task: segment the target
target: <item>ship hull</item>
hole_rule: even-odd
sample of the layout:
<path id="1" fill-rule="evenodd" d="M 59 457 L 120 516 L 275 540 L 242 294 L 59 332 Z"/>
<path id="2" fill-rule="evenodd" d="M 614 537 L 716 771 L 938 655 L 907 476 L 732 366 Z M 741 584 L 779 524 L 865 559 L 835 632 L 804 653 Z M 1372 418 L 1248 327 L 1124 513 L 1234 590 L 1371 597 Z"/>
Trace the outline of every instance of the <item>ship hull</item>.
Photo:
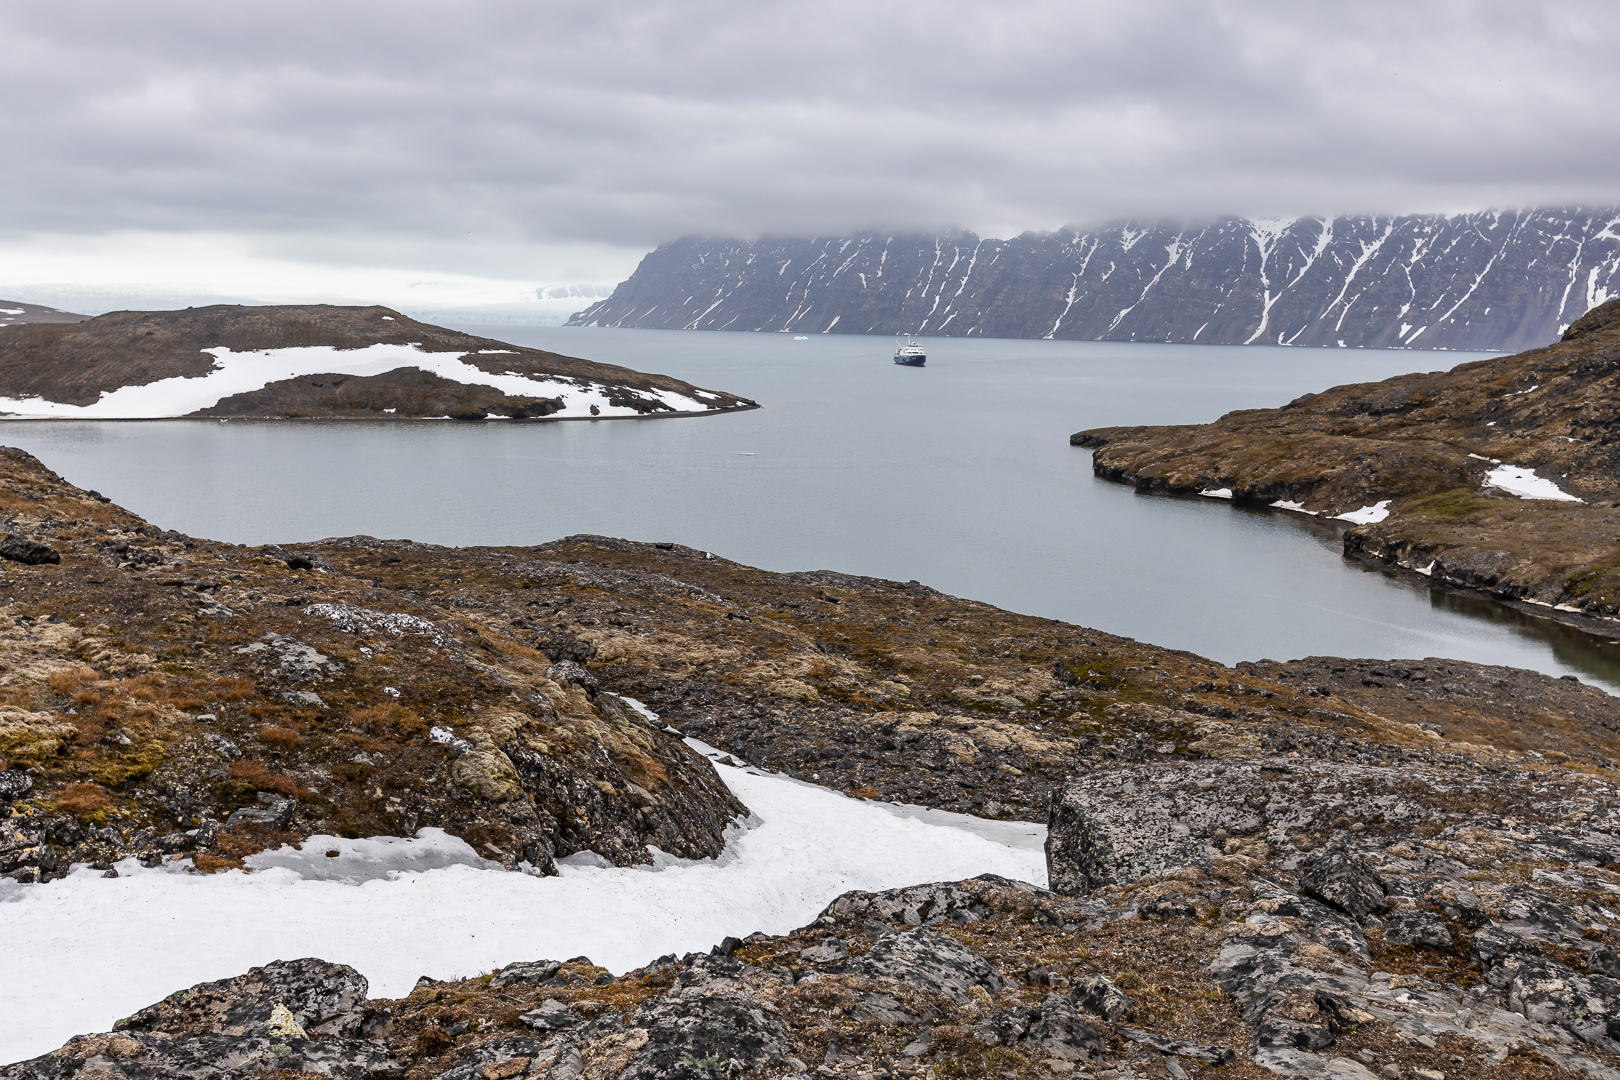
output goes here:
<path id="1" fill-rule="evenodd" d="M 926 355 L 905 356 L 897 355 L 893 358 L 895 364 L 903 366 L 924 367 L 926 362 Z"/>

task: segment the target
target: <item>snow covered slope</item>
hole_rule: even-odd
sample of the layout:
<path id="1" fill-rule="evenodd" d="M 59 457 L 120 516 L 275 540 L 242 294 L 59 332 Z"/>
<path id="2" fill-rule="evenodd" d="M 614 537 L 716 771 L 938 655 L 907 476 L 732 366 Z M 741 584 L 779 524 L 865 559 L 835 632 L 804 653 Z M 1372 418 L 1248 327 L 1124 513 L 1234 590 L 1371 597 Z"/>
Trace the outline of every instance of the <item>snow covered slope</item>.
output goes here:
<path id="1" fill-rule="evenodd" d="M 188 416 L 231 418 L 358 418 L 551 419 L 688 414 L 755 407 L 754 403 L 723 392 L 708 391 L 670 377 L 514 345 L 421 322 L 388 308 L 320 305 L 217 305 L 173 311 L 118 311 L 68 325 L 15 325 L 0 332 L 0 416 L 141 419 Z"/>
<path id="2" fill-rule="evenodd" d="M 716 764 L 723 781 L 756 812 L 751 827 L 734 829 L 724 856 L 714 862 L 665 859 L 657 870 L 596 867 L 575 856 L 551 879 L 491 869 L 465 843 L 434 830 L 422 840 L 391 844 L 312 837 L 304 845 L 315 863 L 327 862 L 323 849 L 341 850 L 357 884 L 332 879 L 324 869 L 300 874 L 286 854 L 255 857 L 260 870 L 207 876 L 141 868 L 133 858 L 121 863 L 117 881 L 85 868 L 58 882 L 25 888 L 0 878 L 0 923 L 8 929 L 9 1004 L 0 1014 L 0 1064 L 47 1052 L 78 1032 L 109 1030 L 114 1020 L 185 985 L 235 974 L 269 960 L 316 956 L 351 965 L 367 977 L 374 996 L 405 996 L 421 974 L 443 979 L 475 975 L 513 961 L 588 955 L 597 963 L 621 972 L 668 952 L 704 951 L 727 936 L 786 932 L 809 922 L 835 897 L 853 888 L 870 891 L 992 873 L 1045 885 L 1044 825 L 980 820 L 939 811 L 885 806 L 779 776 Z"/>
<path id="3" fill-rule="evenodd" d="M 1620 209 L 1555 209 L 1393 217 L 1360 216 L 1253 221 L 1233 218 L 1191 228 L 1175 223 L 1120 223 L 1086 232 L 1027 233 L 1009 240 L 982 239 L 970 233 L 738 241 L 689 238 L 656 249 L 610 297 L 573 316 L 572 325 L 1067 339 L 1515 350 L 1548 343 L 1588 309 L 1620 293 Z"/>
<path id="4" fill-rule="evenodd" d="M 88 406 L 56 402 L 39 397 L 20 398 L 0 397 L 0 412 L 22 418 L 142 419 L 183 416 L 216 408 L 225 398 L 262 390 L 273 383 L 321 373 L 373 377 L 404 368 L 424 371 L 455 383 L 489 386 L 511 396 L 561 399 L 561 407 L 544 414 L 552 418 L 636 416 L 644 412 L 628 404 L 614 404 L 611 386 L 581 380 L 541 379 L 514 374 L 490 374 L 449 353 L 426 353 L 414 346 L 381 343 L 362 348 L 341 350 L 326 346 L 297 347 L 236 353 L 225 346 L 206 351 L 216 359 L 216 367 L 198 376 L 175 376 L 106 392 Z M 690 396 L 671 390 L 654 389 L 644 392 L 674 412 L 701 412 L 714 407 L 699 391 Z"/>

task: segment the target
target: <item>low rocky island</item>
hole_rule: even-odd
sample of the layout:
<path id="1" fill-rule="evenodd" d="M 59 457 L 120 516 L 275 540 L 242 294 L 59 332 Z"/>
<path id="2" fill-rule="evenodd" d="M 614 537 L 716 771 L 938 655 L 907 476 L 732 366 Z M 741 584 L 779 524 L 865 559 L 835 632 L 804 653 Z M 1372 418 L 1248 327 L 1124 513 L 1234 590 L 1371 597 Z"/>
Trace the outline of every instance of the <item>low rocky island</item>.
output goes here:
<path id="1" fill-rule="evenodd" d="M 72 323 L 88 320 L 89 316 L 64 311 L 48 306 L 8 300 L 0 300 L 0 328 L 39 323 Z"/>
<path id="2" fill-rule="evenodd" d="M 170 417 L 287 419 L 292 418 L 514 420 L 702 415 L 757 407 L 755 402 L 664 376 L 505 343 L 419 322 L 385 307 L 217 305 L 176 311 L 115 312 L 76 322 L 36 319 L 0 332 L 0 416 L 39 418 L 133 419 Z"/>
<path id="3" fill-rule="evenodd" d="M 0 1069 L 5 1080 L 170 1076 L 646 1077 L 1255 1076 L 1386 1077 L 1620 1077 L 1620 824 L 1615 811 L 1620 701 L 1572 680 L 1441 659 L 1264 661 L 1227 667 L 1200 657 L 945 595 L 925 586 L 826 572 L 770 573 L 676 544 L 581 536 L 533 546 L 458 549 L 360 536 L 252 549 L 164 531 L 10 449 L 0 453 L 0 757 L 0 867 L 11 889 L 50 888 L 76 864 L 113 872 L 124 859 L 203 876 L 315 836 L 366 837 L 443 827 L 491 862 L 544 875 L 578 851 L 624 866 L 650 861 L 649 847 L 696 859 L 720 853 L 726 825 L 749 812 L 682 737 L 851 795 L 1047 823 L 1048 889 L 995 877 L 841 896 L 798 932 L 768 936 L 743 925 L 708 953 L 661 957 L 620 975 L 579 958 L 516 956 L 502 970 L 379 1000 L 353 969 L 295 957 L 177 994 L 43 1056 Z"/>
<path id="4" fill-rule="evenodd" d="M 1620 607 L 1620 432 L 1620 300 L 1610 300 L 1574 322 L 1555 345 L 1464 364 L 1448 371 L 1413 374 L 1306 395 L 1280 408 L 1236 411 L 1206 425 L 1099 428 L 1074 434 L 1071 443 L 1092 449 L 1095 474 L 1149 491 L 1210 496 L 1344 520 L 1355 525 L 1344 536 L 1345 552 L 1413 572 L 1610 632 Z"/>

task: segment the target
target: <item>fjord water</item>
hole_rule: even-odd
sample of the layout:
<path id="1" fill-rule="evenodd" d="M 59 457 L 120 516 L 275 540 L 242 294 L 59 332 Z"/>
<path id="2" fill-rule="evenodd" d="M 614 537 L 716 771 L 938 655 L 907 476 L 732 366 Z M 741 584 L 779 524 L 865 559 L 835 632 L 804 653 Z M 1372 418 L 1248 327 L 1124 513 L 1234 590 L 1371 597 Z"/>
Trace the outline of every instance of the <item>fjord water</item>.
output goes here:
<path id="1" fill-rule="evenodd" d="M 1318 654 L 1386 658 L 1438 656 L 1528 667 L 1620 688 L 1620 645 L 1342 559 L 1337 526 L 1285 511 L 1245 510 L 1218 499 L 1145 496 L 1091 476 L 1090 452 L 1067 445 L 1072 431 L 1099 425 L 1204 422 L 1234 408 L 1277 406 L 1306 391 L 1464 362 L 1481 354 L 931 338 L 926 369 L 894 366 L 888 338 L 738 333 L 467 326 L 473 332 L 676 377 L 760 400 L 762 410 L 707 418 L 522 424 L 503 422 L 8 422 L 0 440 L 30 450 L 74 483 L 97 489 L 161 526 L 238 543 L 286 542 L 360 533 L 448 544 L 532 544 L 579 532 L 678 542 L 771 570 L 829 569 L 925 583 L 949 593 L 1193 651 L 1226 662 Z"/>

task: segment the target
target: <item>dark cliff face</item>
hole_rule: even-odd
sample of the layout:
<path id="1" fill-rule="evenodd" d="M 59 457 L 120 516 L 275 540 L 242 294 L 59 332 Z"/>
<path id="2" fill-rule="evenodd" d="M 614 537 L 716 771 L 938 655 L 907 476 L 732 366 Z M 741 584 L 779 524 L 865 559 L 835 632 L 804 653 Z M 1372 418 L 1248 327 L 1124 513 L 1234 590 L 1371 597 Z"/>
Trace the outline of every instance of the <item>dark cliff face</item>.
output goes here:
<path id="1" fill-rule="evenodd" d="M 1620 210 L 1550 209 L 1470 214 L 1259 221 L 1231 219 L 1193 228 L 1174 223 L 1120 223 L 1089 232 L 1027 233 L 1009 240 L 982 239 L 970 233 L 744 241 L 686 238 L 653 251 L 611 297 L 575 315 L 570 325 L 681 329 L 864 333 L 1204 343 L 1516 350 L 1547 343 L 1620 285 Z"/>

